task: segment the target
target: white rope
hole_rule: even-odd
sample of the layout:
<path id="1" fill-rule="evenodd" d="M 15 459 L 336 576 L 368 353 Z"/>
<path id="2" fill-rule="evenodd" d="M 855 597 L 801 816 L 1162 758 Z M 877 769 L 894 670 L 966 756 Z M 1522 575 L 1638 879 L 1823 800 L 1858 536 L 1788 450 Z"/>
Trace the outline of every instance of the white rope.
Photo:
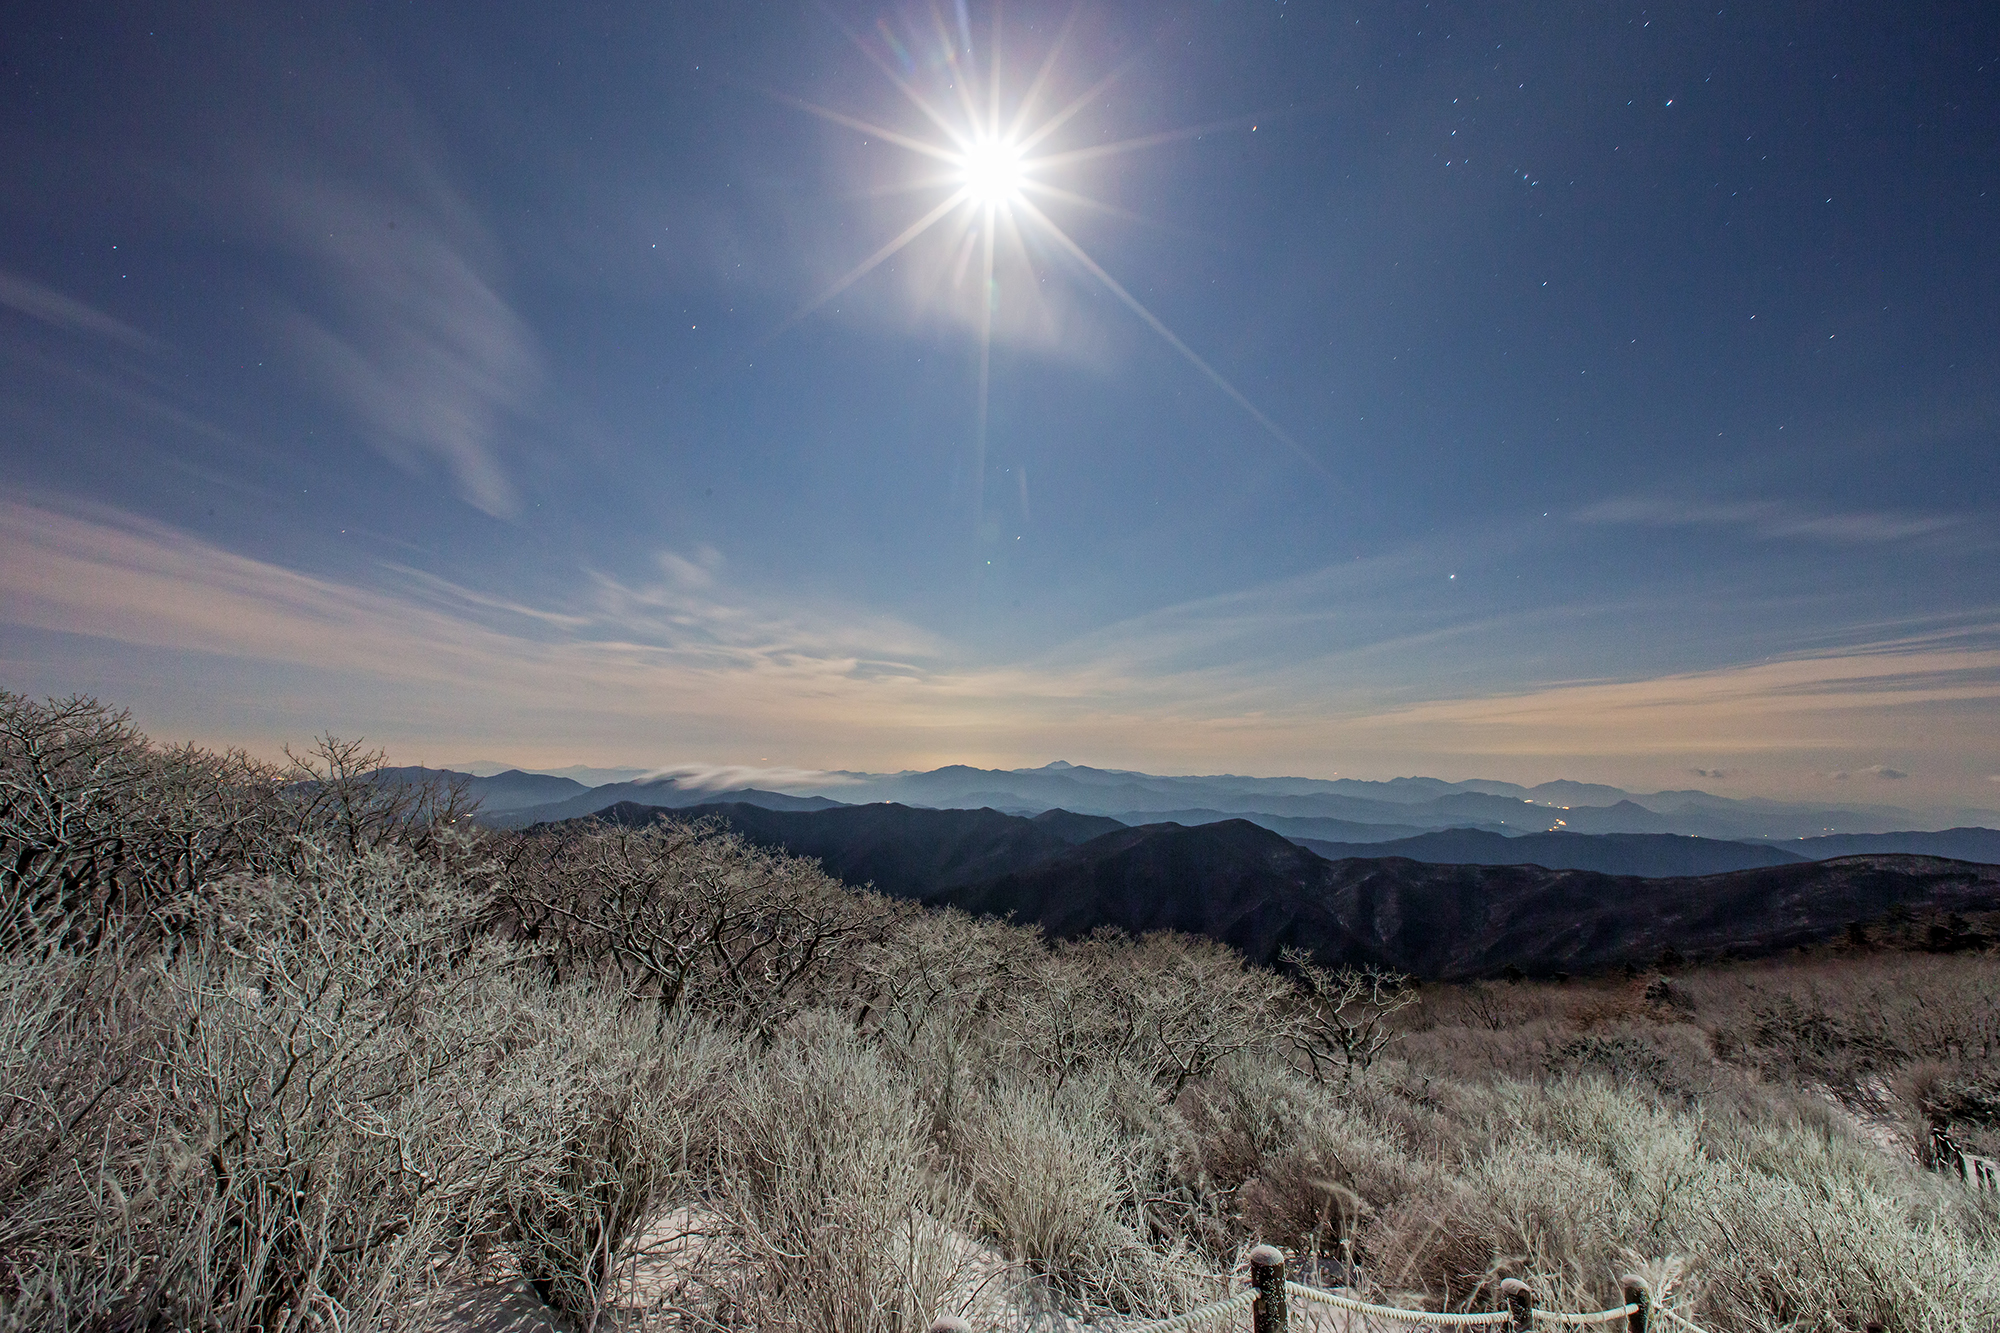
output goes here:
<path id="1" fill-rule="evenodd" d="M 1143 1325 L 1125 1333 L 1182 1333 L 1203 1323 L 1233 1314 L 1252 1305 L 1257 1298 L 1253 1289 L 1222 1301 L 1181 1314 L 1159 1322 Z"/>
<path id="2" fill-rule="evenodd" d="M 1288 1292 L 1322 1304 L 1357 1313 L 1384 1317 L 1406 1322 L 1448 1327 L 1501 1324 L 1510 1321 L 1513 1315 L 1507 1311 L 1468 1313 L 1443 1313 L 1411 1310 L 1372 1304 L 1338 1296 L 1330 1292 L 1288 1281 L 1286 1285 Z"/>
<path id="3" fill-rule="evenodd" d="M 1359 1314 L 1377 1316 L 1405 1322 L 1444 1327 L 1495 1325 L 1512 1321 L 1511 1311 L 1456 1313 L 1421 1311 L 1378 1305 L 1347 1298 L 1322 1289 L 1286 1281 L 1287 1292 L 1311 1301 Z M 1254 1304 L 1258 1294 L 1252 1289 L 1215 1303 L 1164 1320 L 1123 1331 L 1127 1333 L 1185 1333 L 1201 1324 L 1231 1315 Z M 1608 1323 L 1629 1317 L 1640 1309 L 1634 1304 L 1583 1314 L 1533 1309 L 1534 1319 L 1575 1326 Z M 1694 1333 L 1708 1333 L 1668 1307 L 1655 1306 L 1651 1309 Z"/>
<path id="4" fill-rule="evenodd" d="M 1693 1333 L 1706 1333 L 1706 1331 L 1668 1307 L 1662 1306 L 1654 1306 L 1652 1311 L 1664 1315 L 1668 1319 Z"/>
<path id="5" fill-rule="evenodd" d="M 1587 1325 L 1610 1322 L 1629 1317 L 1641 1308 L 1635 1304 L 1627 1304 L 1620 1307 L 1587 1314 L 1567 1313 L 1536 1308 L 1532 1312 L 1535 1318 L 1555 1323 L 1571 1325 Z"/>

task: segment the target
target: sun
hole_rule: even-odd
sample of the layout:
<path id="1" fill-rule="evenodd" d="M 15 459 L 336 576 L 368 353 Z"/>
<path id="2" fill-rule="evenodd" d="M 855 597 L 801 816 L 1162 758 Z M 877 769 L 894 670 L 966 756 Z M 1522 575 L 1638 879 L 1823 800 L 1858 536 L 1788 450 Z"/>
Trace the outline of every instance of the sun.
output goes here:
<path id="1" fill-rule="evenodd" d="M 997 206 L 1017 202 L 1026 183 L 1028 165 L 1019 145 L 1002 139 L 985 138 L 974 141 L 958 158 L 958 181 L 975 204 Z"/>
<path id="2" fill-rule="evenodd" d="M 904 132 L 783 94 L 778 98 L 811 114 L 926 159 L 934 173 L 912 176 L 908 190 L 934 192 L 934 204 L 791 316 L 784 327 L 794 325 L 937 226 L 956 233 L 963 275 L 977 258 L 978 350 L 973 469 L 975 496 L 983 488 L 994 312 L 1000 296 L 995 253 L 1003 239 L 1019 252 L 1026 238 L 1039 238 L 1124 305 L 1254 421 L 1315 472 L 1331 477 L 1324 465 L 1146 307 L 1053 219 L 1043 205 L 1080 208 L 1133 218 L 1125 212 L 1055 184 L 1067 170 L 1091 161 L 1220 131 L 1252 129 L 1254 116 L 1062 150 L 1048 146 L 1075 116 L 1101 100 L 1132 62 L 1100 79 L 1066 104 L 1052 110 L 1043 99 L 1081 5 L 1051 45 L 1038 71 L 1018 98 L 1006 98 L 996 16 L 988 33 L 993 57 L 984 71 L 972 58 L 972 31 L 965 4 L 960 0 L 956 36 L 940 11 L 932 10 L 929 35 L 915 29 L 907 46 L 879 23 L 880 44 L 849 30 L 848 37 L 920 114 L 938 138 Z M 912 80 L 920 65 L 944 72 L 953 96 L 934 101 L 922 94 Z"/>

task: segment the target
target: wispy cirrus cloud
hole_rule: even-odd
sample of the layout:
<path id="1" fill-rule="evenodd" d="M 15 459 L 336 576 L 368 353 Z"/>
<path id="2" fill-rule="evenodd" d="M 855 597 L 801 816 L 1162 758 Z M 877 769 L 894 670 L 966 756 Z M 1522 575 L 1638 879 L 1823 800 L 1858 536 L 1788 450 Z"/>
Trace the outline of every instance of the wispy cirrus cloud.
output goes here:
<path id="1" fill-rule="evenodd" d="M 409 747 L 505 744 L 516 761 L 631 760 L 709 788 L 803 781 L 819 769 L 928 767 L 941 762 L 1031 763 L 1074 752 L 1110 766 L 1168 771 L 1465 772 L 1676 779 L 1691 759 L 1749 757 L 1770 782 L 1804 791 L 1849 754 L 1841 771 L 1926 790 L 1918 772 L 1958 771 L 2000 743 L 2000 625 L 1982 625 L 1636 679 L 1559 681 L 1496 693 L 1410 670 L 1456 632 L 1478 637 L 1477 624 L 1432 628 L 1381 623 L 1348 643 L 1310 639 L 1253 657 L 1244 653 L 1288 599 L 1268 591 L 1205 599 L 1018 658 L 981 657 L 891 616 L 736 586 L 720 551 L 662 552 L 651 580 L 578 571 L 577 594 L 543 602 L 469 589 L 391 566 L 371 586 L 294 571 L 125 514 L 40 500 L 0 498 L 0 622 L 91 637 L 114 659 L 129 646 L 271 665 L 319 684 L 267 693 L 316 701 L 290 739 L 321 724 L 329 689 L 343 690 L 342 727 Z M 1288 581 L 1283 590 L 1302 619 L 1328 613 L 1296 602 L 1307 585 L 1327 599 L 1401 577 L 1391 568 Z M 188 684 L 188 698 L 235 742 L 227 707 Z M 1397 691 L 1342 683 L 1372 661 L 1375 674 L 1406 678 Z M 1857 764 L 1870 751 L 1909 756 L 1906 765 Z"/>
<path id="2" fill-rule="evenodd" d="M 1987 625 L 1954 632 L 1845 646 L 1835 649 L 1633 680 L 1575 682 L 1482 697 L 1433 700 L 1383 711 L 1355 724 L 1387 741 L 1450 732 L 1465 753 L 1500 755 L 1622 755 L 1635 759 L 1701 752 L 1803 757 L 1820 752 L 1908 745 L 1916 716 L 1934 721 L 1923 733 L 1936 739 L 1944 727 L 1961 729 L 1945 747 L 1992 745 L 2000 736 L 1994 705 L 2000 702 L 2000 626 Z M 1879 765 L 1856 771 L 1879 777 L 1908 775 Z"/>
<path id="3" fill-rule="evenodd" d="M 222 107 L 213 125 L 219 167 L 211 188 L 216 225 L 242 242 L 274 253 L 262 315 L 307 384 L 347 415 L 364 441 L 410 472 L 442 467 L 460 498 L 491 515 L 511 515 L 521 502 L 509 465 L 510 439 L 539 396 L 545 368 L 538 340 L 507 294 L 510 267 L 505 247 L 455 175 L 443 135 L 384 65 L 352 55 L 359 44 L 334 15 L 318 15 L 278 25 L 247 16 L 235 24 L 241 51 L 260 54 L 252 66 L 225 55 L 220 78 L 248 82 L 273 112 L 249 121 Z"/>
<path id="4" fill-rule="evenodd" d="M 44 325 L 72 334 L 104 339 L 137 350 L 157 350 L 160 345 L 157 340 L 127 323 L 32 279 L 0 270 L 0 306 L 29 317 Z"/>
<path id="5" fill-rule="evenodd" d="M 918 661 L 935 661 L 947 650 L 939 640 L 903 622 L 856 608 L 822 608 L 807 602 L 752 604 L 722 585 L 723 555 L 712 547 L 702 546 L 688 553 L 664 550 L 654 556 L 661 578 L 628 582 L 594 570 L 588 576 L 592 623 L 600 633 L 676 643 L 682 652 L 720 667 L 764 671 L 792 663 L 841 663 L 847 674 L 862 675 L 871 667 L 899 667 L 916 674 Z"/>
<path id="6" fill-rule="evenodd" d="M 666 580 L 629 587 L 605 576 L 585 577 L 597 596 L 557 610 L 481 593 L 388 566 L 382 584 L 367 586 L 306 574 L 228 551 L 183 531 L 104 508 L 0 497 L 0 622 L 125 644 L 265 663 L 357 683 L 359 695 L 392 682 L 397 698 L 434 697 L 441 731 L 464 726 L 502 740 L 515 728 L 499 720 L 535 717 L 536 725 L 602 744 L 643 736 L 648 749 L 679 733 L 785 737 L 811 728 L 851 736 L 894 707 L 887 699 L 922 668 L 887 677 L 859 669 L 924 644 L 924 636 L 885 618 L 830 605 L 784 605 L 715 586 L 696 596 Z"/>
<path id="7" fill-rule="evenodd" d="M 230 446 L 236 439 L 197 410 L 184 373 L 175 373 L 175 350 L 164 341 L 119 318 L 34 279 L 0 270 L 0 308 L 32 321 L 35 328 L 68 335 L 60 340 L 35 339 L 32 346 L 10 338 L 9 354 L 18 357 L 18 369 L 35 388 L 32 392 L 13 391 L 0 406 L 0 412 L 43 432 L 74 431 L 77 402 L 91 398 L 137 410 L 178 434 Z M 157 437 L 149 430 L 144 438 L 156 443 Z"/>
<path id="8" fill-rule="evenodd" d="M 265 182 L 262 196 L 288 247 L 312 261 L 320 300 L 287 308 L 279 319 L 308 378 L 351 413 L 377 448 L 412 471 L 428 460 L 444 465 L 465 501 L 492 515 L 509 516 L 520 502 L 501 453 L 505 426 L 530 405 L 542 375 L 542 361 L 532 332 L 500 292 L 498 248 L 469 207 L 430 164 L 405 147 L 398 178 L 369 181 L 287 171 Z"/>
<path id="9" fill-rule="evenodd" d="M 1595 524 L 1625 524 L 1660 528 L 1679 527 L 1733 528 L 1764 539 L 1801 538 L 1841 544 L 1879 544 L 1928 536 L 1961 526 L 1966 520 L 1962 515 L 1913 513 L 1901 511 L 1817 511 L 1789 503 L 1757 500 L 1714 502 L 1663 497 L 1628 497 L 1604 500 L 1575 512 L 1579 521 Z"/>

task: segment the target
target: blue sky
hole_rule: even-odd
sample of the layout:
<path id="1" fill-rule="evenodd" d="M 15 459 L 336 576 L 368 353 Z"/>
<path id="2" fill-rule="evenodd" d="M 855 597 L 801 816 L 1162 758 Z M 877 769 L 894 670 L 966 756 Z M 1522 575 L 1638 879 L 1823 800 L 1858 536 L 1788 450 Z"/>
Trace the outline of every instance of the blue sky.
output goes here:
<path id="1" fill-rule="evenodd" d="M 1553 779 L 1909 804 L 2000 804 L 2000 16 L 1982 5 L 1848 14 L 1801 6 L 1144 4 L 963 6 L 937 5 L 324 6 L 252 16 L 241 6 L 111 6 L 11 20 L 0 118 L 0 543 L 0 683 L 19 692 L 102 694 L 161 736 L 272 751 L 321 729 L 367 736 L 407 762 L 499 755 L 532 764 L 758 764 L 878 769 L 1066 760 L 1161 771 Z M 982 134 L 997 71 L 1001 137 L 1027 141 L 1025 187 L 962 203 L 950 137 Z M 940 209 L 933 226 L 843 287 L 863 262 Z"/>

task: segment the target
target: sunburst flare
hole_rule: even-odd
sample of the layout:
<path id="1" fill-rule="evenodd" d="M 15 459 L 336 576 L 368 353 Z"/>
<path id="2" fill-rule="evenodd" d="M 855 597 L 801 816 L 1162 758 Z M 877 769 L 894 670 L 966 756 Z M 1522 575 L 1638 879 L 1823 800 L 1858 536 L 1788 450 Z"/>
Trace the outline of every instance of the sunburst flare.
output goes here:
<path id="1" fill-rule="evenodd" d="M 960 275 L 977 259 L 980 273 L 974 471 L 976 491 L 983 489 L 999 241 L 1003 233 L 1019 246 L 1025 234 L 1043 237 L 1139 319 L 1270 435 L 1316 472 L 1327 475 L 1322 463 L 1139 300 L 1036 202 L 1071 205 L 1132 219 L 1127 212 L 1046 179 L 1062 168 L 1252 123 L 1248 119 L 1201 125 L 1065 150 L 1046 147 L 1080 112 L 1112 87 L 1133 62 L 1109 73 L 1062 107 L 1035 119 L 1077 17 L 1074 11 L 1009 117 L 1002 117 L 1004 91 L 997 18 L 992 22 L 990 71 L 981 76 L 972 59 L 972 32 L 962 11 L 956 34 L 933 8 L 935 54 L 949 75 L 956 102 L 941 105 L 925 97 L 912 82 L 910 48 L 882 26 L 883 43 L 904 67 L 901 71 L 875 45 L 850 29 L 846 34 L 925 119 L 941 139 L 910 134 L 800 99 L 782 99 L 816 116 L 905 150 L 935 165 L 933 170 L 908 182 L 911 190 L 942 195 L 903 229 L 795 312 L 787 328 L 827 303 L 936 226 L 957 226 Z"/>

